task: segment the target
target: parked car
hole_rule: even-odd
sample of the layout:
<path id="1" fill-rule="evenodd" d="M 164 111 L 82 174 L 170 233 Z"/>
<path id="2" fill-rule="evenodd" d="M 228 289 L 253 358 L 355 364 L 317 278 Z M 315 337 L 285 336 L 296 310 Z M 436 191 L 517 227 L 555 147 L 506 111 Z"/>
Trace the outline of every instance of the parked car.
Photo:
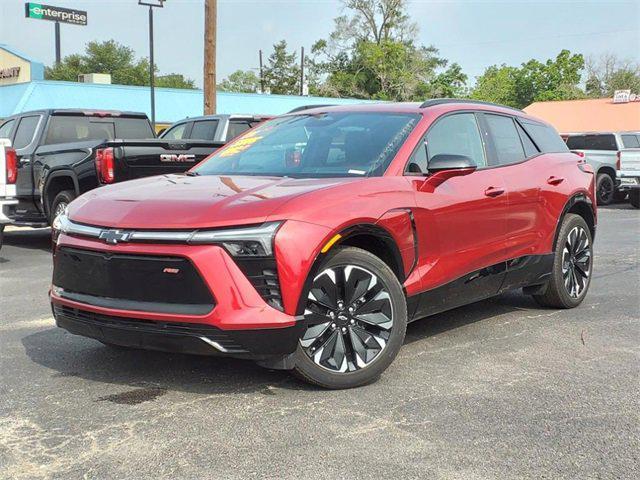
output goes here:
<path id="1" fill-rule="evenodd" d="M 329 388 L 355 387 L 373 381 L 390 365 L 403 344 L 407 322 L 521 287 L 547 308 L 573 308 L 582 302 L 590 286 L 596 218 L 593 169 L 570 152 L 553 127 L 518 110 L 480 102 L 440 99 L 417 104 L 374 104 L 309 110 L 276 118 L 243 134 L 186 174 L 142 179 L 94 190 L 74 201 L 54 226 L 54 267 L 51 300 L 57 325 L 71 332 L 118 346 L 251 358 L 270 368 L 292 369 L 309 382 Z"/>
<path id="2" fill-rule="evenodd" d="M 171 140 L 196 139 L 213 141 L 225 143 L 230 141 L 246 131 L 254 127 L 260 123 L 273 117 L 262 115 L 235 115 L 221 114 L 219 115 L 210 115 L 183 119 L 175 123 L 161 134 L 160 138 Z"/>
<path id="3" fill-rule="evenodd" d="M 0 138 L 0 249 L 2 248 L 3 242 L 3 237 L 5 226 L 12 222 L 7 215 L 9 208 L 18 203 L 15 197 L 15 173 L 16 155 L 15 150 L 11 149 L 11 144 L 9 140 Z"/>
<path id="4" fill-rule="evenodd" d="M 636 132 L 600 132 L 596 133 L 583 133 L 567 134 L 566 139 L 567 146 L 586 160 L 594 169 L 596 173 L 596 181 L 597 201 L 599 205 L 609 205 L 616 199 L 622 199 L 626 193 L 618 188 L 620 184 L 616 173 L 620 168 L 620 160 L 619 153 L 627 149 L 639 147 L 640 133 Z"/>
<path id="5" fill-rule="evenodd" d="M 14 224 L 26 226 L 45 226 L 77 196 L 99 186 L 142 177 L 185 171 L 221 146 L 221 142 L 188 140 L 175 141 L 156 138 L 148 119 L 144 113 L 107 111 L 54 109 L 27 112 L 7 118 L 0 126 L 0 138 L 9 138 L 15 151 L 17 162 L 13 167 L 15 195 L 18 202 L 6 210 L 5 214 Z"/>
<path id="6" fill-rule="evenodd" d="M 637 148 L 633 149 L 627 149 L 620 151 L 619 158 L 620 167 L 617 172 L 619 183 L 619 191 L 628 193 L 629 201 L 633 207 L 640 208 L 640 141 Z M 640 140 L 640 135 L 638 136 Z"/>

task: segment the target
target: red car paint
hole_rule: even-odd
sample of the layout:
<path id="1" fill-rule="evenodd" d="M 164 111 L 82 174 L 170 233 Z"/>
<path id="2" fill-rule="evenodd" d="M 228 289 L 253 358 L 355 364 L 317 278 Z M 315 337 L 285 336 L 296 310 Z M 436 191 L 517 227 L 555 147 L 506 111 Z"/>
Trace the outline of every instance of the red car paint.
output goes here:
<path id="1" fill-rule="evenodd" d="M 331 111 L 383 111 L 419 113 L 421 118 L 381 177 L 363 178 L 300 179 L 250 176 L 168 176 L 140 179 L 90 191 L 71 204 L 68 217 L 76 223 L 106 227 L 143 230 L 215 228 L 285 220 L 275 237 L 275 254 L 282 296 L 283 312 L 266 304 L 224 249 L 215 245 L 126 244 L 106 245 L 103 241 L 60 234 L 56 245 L 99 251 L 185 257 L 193 262 L 216 299 L 216 307 L 206 316 L 193 316 L 110 309 L 74 302 L 51 293 L 52 303 L 115 316 L 142 319 L 209 324 L 224 330 L 280 328 L 295 325 L 306 281 L 326 244 L 335 236 L 356 226 L 373 225 L 385 230 L 394 241 L 400 255 L 404 290 L 409 297 L 446 284 L 474 271 L 522 256 L 551 253 L 560 216 L 573 196 L 580 195 L 594 204 L 593 175 L 578 168 L 576 156 L 571 153 L 540 154 L 521 163 L 451 175 L 443 171 L 427 177 L 404 174 L 409 157 L 431 125 L 441 116 L 457 111 L 493 112 L 529 119 L 526 114 L 494 106 L 449 103 L 428 108 L 410 104 L 393 104 L 333 107 Z M 232 147 L 242 136 L 215 153 Z"/>

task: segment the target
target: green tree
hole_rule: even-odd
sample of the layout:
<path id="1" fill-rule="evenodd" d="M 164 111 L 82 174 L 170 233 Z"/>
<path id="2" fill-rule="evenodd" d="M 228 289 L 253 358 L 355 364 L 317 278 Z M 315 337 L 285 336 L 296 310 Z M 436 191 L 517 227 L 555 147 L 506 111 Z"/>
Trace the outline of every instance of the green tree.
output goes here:
<path id="1" fill-rule="evenodd" d="M 398 101 L 421 100 L 429 97 L 456 96 L 463 94 L 465 90 L 464 86 L 467 78 L 457 64 L 448 65 L 448 61 L 440 57 L 437 49 L 432 46 L 427 47 L 416 44 L 417 26 L 410 21 L 406 11 L 406 0 L 343 0 L 347 13 L 334 19 L 334 30 L 328 39 L 318 41 L 313 45 L 308 77 L 311 93 L 330 96 L 393 100 Z"/>
<path id="2" fill-rule="evenodd" d="M 238 70 L 232 73 L 219 84 L 217 88 L 221 91 L 234 92 L 255 93 L 260 91 L 260 80 L 254 72 L 249 70 L 246 71 Z"/>
<path id="3" fill-rule="evenodd" d="M 477 78 L 476 85 L 471 93 L 472 98 L 504 104 L 519 108 L 523 108 L 536 101 L 561 100 L 569 100 L 586 96 L 579 86 L 585 58 L 580 54 L 572 54 L 567 50 L 562 50 L 555 59 L 549 59 L 543 63 L 534 59 L 530 60 L 519 67 L 501 66 L 489 66 L 482 75 Z"/>
<path id="4" fill-rule="evenodd" d="M 274 50 L 263 69 L 263 76 L 266 88 L 273 94 L 292 94 L 294 95 L 299 93 L 300 68 L 297 62 L 297 56 L 296 52 L 287 52 L 287 41 L 283 40 L 273 45 Z"/>
<path id="5" fill-rule="evenodd" d="M 149 61 L 145 58 L 136 59 L 135 53 L 132 49 L 113 40 L 102 42 L 94 41 L 87 43 L 84 54 L 73 54 L 65 57 L 60 64 L 45 68 L 45 78 L 53 80 L 77 81 L 80 74 L 93 73 L 110 73 L 113 84 L 134 85 L 149 85 Z M 194 81 L 186 79 L 180 74 L 171 74 L 158 78 L 158 86 L 170 86 L 176 88 L 195 88 Z"/>

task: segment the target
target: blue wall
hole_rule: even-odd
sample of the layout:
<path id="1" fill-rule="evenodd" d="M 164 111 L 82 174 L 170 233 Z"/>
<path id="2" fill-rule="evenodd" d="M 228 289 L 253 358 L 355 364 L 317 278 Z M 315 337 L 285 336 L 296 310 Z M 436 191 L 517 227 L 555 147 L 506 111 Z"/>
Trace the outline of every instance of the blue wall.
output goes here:
<path id="1" fill-rule="evenodd" d="M 148 87 L 94 84 L 54 81 L 34 81 L 29 83 L 0 87 L 0 118 L 26 111 L 51 108 L 75 108 L 141 111 L 150 116 L 150 95 Z M 363 103 L 365 100 L 310 97 L 219 92 L 217 95 L 218 113 L 255 114 L 283 114 L 300 105 L 323 104 L 344 104 Z M 203 115 L 203 91 L 199 90 L 156 88 L 156 122 L 173 122 L 186 117 Z"/>

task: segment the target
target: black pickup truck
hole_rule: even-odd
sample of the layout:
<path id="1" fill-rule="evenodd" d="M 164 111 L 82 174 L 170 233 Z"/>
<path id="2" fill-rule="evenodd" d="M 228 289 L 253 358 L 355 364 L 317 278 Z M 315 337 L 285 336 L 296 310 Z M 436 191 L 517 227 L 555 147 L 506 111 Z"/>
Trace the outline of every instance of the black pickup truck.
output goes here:
<path id="1" fill-rule="evenodd" d="M 149 176 L 184 172 L 224 144 L 214 141 L 157 139 L 147 117 L 144 113 L 108 111 L 56 109 L 26 112 L 4 119 L 0 125 L 0 138 L 8 138 L 15 153 L 15 204 L 5 208 L 6 217 L 14 224 L 25 226 L 45 226 L 75 198 L 85 192 L 102 185 Z"/>

